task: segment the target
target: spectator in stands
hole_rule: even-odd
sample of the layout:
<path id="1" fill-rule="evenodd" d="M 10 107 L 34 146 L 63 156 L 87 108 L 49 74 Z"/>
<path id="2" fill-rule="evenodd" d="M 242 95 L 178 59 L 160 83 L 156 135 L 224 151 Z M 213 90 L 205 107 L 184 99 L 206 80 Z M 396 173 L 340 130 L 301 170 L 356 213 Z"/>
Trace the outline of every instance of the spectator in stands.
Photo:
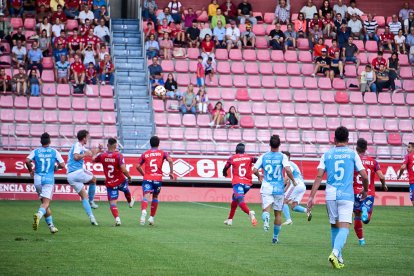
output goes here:
<path id="1" fill-rule="evenodd" d="M 65 30 L 61 30 L 60 36 L 59 37 L 55 37 L 53 41 L 52 40 L 52 45 L 54 45 L 54 49 L 55 47 L 56 49 L 59 42 L 62 43 L 63 47 L 67 49 L 68 39 L 66 35 L 66 31 Z"/>
<path id="2" fill-rule="evenodd" d="M 398 53 L 394 51 L 388 59 L 386 67 L 389 71 L 389 76 L 392 81 L 394 81 L 397 79 L 399 79 L 400 66 L 399 62 Z"/>
<path id="3" fill-rule="evenodd" d="M 248 20 L 253 24 L 255 24 L 257 23 L 257 19 L 253 16 L 253 12 L 252 5 L 247 1 L 249 0 L 244 0 L 238 5 L 237 10 L 238 8 L 238 18 L 240 22 L 240 24 L 245 24 L 245 21 Z"/>
<path id="4" fill-rule="evenodd" d="M 287 51 L 289 47 L 297 48 L 296 47 L 297 34 L 293 29 L 293 27 L 291 23 L 287 24 L 287 29 L 284 33 L 285 37 L 285 50 Z"/>
<path id="5" fill-rule="evenodd" d="M 110 42 L 110 32 L 108 27 L 106 26 L 105 25 L 105 21 L 106 20 L 102 19 L 99 21 L 99 25 L 97 25 L 94 29 L 93 34 L 101 39 L 101 41 L 108 43 Z"/>
<path id="6" fill-rule="evenodd" d="M 186 34 L 184 30 L 182 28 L 182 24 L 178 24 L 175 26 L 175 30 L 173 32 L 173 36 L 175 35 L 174 43 L 181 47 L 184 47 L 186 42 Z"/>
<path id="7" fill-rule="evenodd" d="M 366 91 L 371 92 L 375 92 L 377 91 L 376 86 L 376 75 L 375 71 L 373 71 L 370 64 L 367 64 L 364 71 L 362 71 L 358 78 L 360 85 L 360 91 L 364 94 Z"/>
<path id="8" fill-rule="evenodd" d="M 65 24 L 66 24 L 67 20 L 66 14 L 63 12 L 63 8 L 62 10 L 63 5 L 58 5 L 56 11 L 52 13 L 52 16 L 51 21 L 54 22 L 56 21 L 56 18 L 59 18 L 62 23 Z"/>
<path id="9" fill-rule="evenodd" d="M 310 21 L 309 22 L 309 31 L 310 31 L 315 28 L 313 27 L 316 25 L 318 25 L 320 31 L 321 30 L 322 32 L 323 28 L 323 24 L 322 20 L 319 19 L 319 15 L 316 13 L 315 13 L 312 20 Z"/>
<path id="10" fill-rule="evenodd" d="M 204 61 L 205 63 L 210 56 L 213 60 L 215 57 L 215 45 L 214 41 L 212 41 L 211 37 L 208 33 L 205 37 L 205 38 L 201 43 L 201 55 L 203 59 L 203 63 Z"/>
<path id="11" fill-rule="evenodd" d="M 323 28 L 323 33 L 325 37 L 330 38 L 336 38 L 336 30 L 335 26 L 331 13 L 327 13 L 323 20 L 322 21 L 324 27 Z"/>
<path id="12" fill-rule="evenodd" d="M 27 80 L 28 78 L 26 73 L 24 67 L 20 66 L 18 71 L 20 73 L 13 75 L 12 82 L 12 89 L 15 93 L 16 91 L 17 96 L 25 95 L 27 91 Z"/>
<path id="13" fill-rule="evenodd" d="M 25 48 L 26 42 L 26 38 L 24 34 L 23 33 L 23 27 L 19 27 L 16 33 L 12 36 L 12 40 L 13 46 L 16 46 L 18 41 L 20 41 Z"/>
<path id="14" fill-rule="evenodd" d="M 24 1 L 22 0 L 10 0 L 8 4 L 9 8 L 9 12 L 12 18 L 13 17 L 22 17 L 23 15 L 24 10 L 23 5 Z"/>
<path id="15" fill-rule="evenodd" d="M 192 22 L 192 26 L 186 30 L 187 41 L 188 43 L 188 47 L 193 48 L 198 48 L 200 44 L 200 30 L 197 26 L 198 24 L 197 20 L 195 20 Z"/>
<path id="16" fill-rule="evenodd" d="M 409 18 L 409 14 L 410 12 L 414 12 L 414 10 L 409 7 L 409 3 L 408 2 L 404 2 L 403 8 L 399 11 L 399 19 L 402 23 L 403 22 L 407 19 Z"/>
<path id="17" fill-rule="evenodd" d="M 73 35 L 68 38 L 68 46 L 70 55 L 74 55 L 76 53 L 79 55 L 83 51 L 84 47 L 84 42 L 83 38 L 78 35 L 78 30 L 76 27 L 73 31 Z"/>
<path id="18" fill-rule="evenodd" d="M 59 6 L 63 7 L 65 5 L 65 1 L 63 0 L 50 0 L 50 8 L 52 12 L 56 12 L 58 10 Z"/>
<path id="19" fill-rule="evenodd" d="M 82 12 L 81 10 L 78 17 L 79 22 L 82 24 L 84 24 L 86 19 L 88 18 L 89 20 L 93 21 L 95 17 L 93 12 L 90 10 L 88 5 L 85 5 L 84 4 Z"/>
<path id="20" fill-rule="evenodd" d="M 315 66 L 314 71 L 312 75 L 314 78 L 316 75 L 316 74 L 320 73 L 327 77 L 331 76 L 330 75 L 330 72 L 331 60 L 328 56 L 327 53 L 327 49 L 325 48 L 324 47 L 321 51 L 321 56 L 317 56 L 315 60 Z"/>
<path id="21" fill-rule="evenodd" d="M 37 70 L 35 69 L 31 69 L 29 75 L 27 82 L 28 82 L 28 87 L 30 90 L 30 95 L 32 96 L 36 96 L 36 97 L 40 96 L 42 82 L 40 78 L 37 74 Z"/>
<path id="22" fill-rule="evenodd" d="M 85 23 L 80 25 L 79 30 L 79 32 L 80 36 L 84 36 L 88 35 L 90 29 L 94 29 L 94 27 L 91 23 L 91 20 L 87 18 L 85 19 Z"/>
<path id="23" fill-rule="evenodd" d="M 363 39 L 363 32 L 362 34 L 363 29 L 361 21 L 358 19 L 356 14 L 354 14 L 351 16 L 351 20 L 349 20 L 348 25 L 349 28 L 351 28 L 352 35 L 354 38 L 355 39 Z"/>
<path id="24" fill-rule="evenodd" d="M 152 64 L 148 66 L 148 68 L 150 75 L 149 77 L 152 88 L 152 90 L 154 90 L 156 86 L 160 85 L 164 86 L 163 74 L 163 70 L 162 68 L 158 63 L 158 57 L 153 57 L 152 60 Z"/>
<path id="25" fill-rule="evenodd" d="M 348 24 L 342 24 L 338 31 L 337 37 L 339 48 L 340 46 L 341 50 L 348 41 L 351 36 L 351 29 L 346 25 Z"/>
<path id="26" fill-rule="evenodd" d="M 340 14 L 342 19 L 346 17 L 347 10 L 348 10 L 346 5 L 344 3 L 343 5 L 343 0 L 338 0 L 337 4 L 334 5 L 333 9 L 334 15 Z"/>
<path id="27" fill-rule="evenodd" d="M 340 57 L 340 53 L 341 52 L 337 51 L 334 53 L 334 57 L 335 58 L 331 59 L 330 73 L 330 78 L 333 83 L 335 76 L 339 75 L 342 80 L 344 77 L 344 66 L 342 61 Z"/>
<path id="28" fill-rule="evenodd" d="M 319 16 L 321 19 L 326 18 L 327 14 L 330 14 L 332 19 L 333 14 L 333 10 L 330 4 L 329 0 L 324 0 L 320 9 L 319 10 Z"/>
<path id="29" fill-rule="evenodd" d="M 209 58 L 205 61 L 203 61 L 203 66 L 205 71 L 205 75 L 208 76 L 209 76 L 210 83 L 213 83 L 213 80 L 216 68 L 216 64 L 215 60 L 211 57 L 207 57 Z"/>
<path id="30" fill-rule="evenodd" d="M 279 0 L 279 4 L 276 6 L 275 13 L 275 18 L 272 23 L 272 24 L 279 23 L 284 24 L 288 24 L 290 21 L 290 10 L 291 6 L 290 5 L 289 0 Z"/>
<path id="31" fill-rule="evenodd" d="M 180 2 L 176 0 L 173 0 L 168 3 L 168 8 L 170 9 L 171 13 L 171 15 L 175 23 L 181 23 L 181 15 L 183 11 L 183 7 L 181 3 L 182 2 Z"/>
<path id="32" fill-rule="evenodd" d="M 88 67 L 89 63 L 91 63 L 95 66 L 96 65 L 96 61 L 95 58 L 97 57 L 97 53 L 92 43 L 88 43 L 84 50 L 82 52 L 84 58 L 83 59 L 83 63 L 85 66 L 85 68 Z"/>
<path id="33" fill-rule="evenodd" d="M 199 113 L 203 114 L 207 113 L 207 109 L 209 104 L 209 101 L 207 93 L 204 87 L 201 87 L 198 92 L 196 96 L 197 109 Z"/>
<path id="34" fill-rule="evenodd" d="M 166 92 L 165 96 L 170 99 L 176 99 L 180 101 L 181 101 L 182 97 L 182 93 L 177 90 L 178 89 L 178 85 L 172 73 L 170 73 L 167 75 L 167 79 L 164 85 L 165 88 L 167 92 Z"/>
<path id="35" fill-rule="evenodd" d="M 115 84 L 114 83 L 114 77 L 115 67 L 111 59 L 111 56 L 108 54 L 106 54 L 104 60 L 100 62 L 100 67 L 101 85 L 104 85 L 108 83 L 111 85 Z"/>
<path id="36" fill-rule="evenodd" d="M 174 46 L 172 41 L 170 38 L 168 33 L 166 32 L 165 32 L 162 39 L 160 39 L 159 44 L 160 49 L 165 60 L 170 60 L 172 57 L 172 50 Z"/>
<path id="37" fill-rule="evenodd" d="M 64 8 L 65 15 L 70 19 L 74 19 L 78 17 L 79 15 L 80 8 L 79 1 L 77 0 L 66 0 L 66 2 Z"/>
<path id="38" fill-rule="evenodd" d="M 361 10 L 356 7 L 356 2 L 355 0 L 351 0 L 350 2 L 350 6 L 348 6 L 347 10 L 347 14 L 346 16 L 348 20 L 350 20 L 352 15 L 356 14 L 358 19 L 361 20 L 361 16 L 364 14 Z"/>
<path id="39" fill-rule="evenodd" d="M 156 4 L 155 0 L 144 0 L 142 12 L 142 16 L 145 21 L 147 21 L 149 18 L 155 24 L 157 24 L 157 20 L 156 13 L 158 9 L 158 5 Z"/>
<path id="40" fill-rule="evenodd" d="M 91 44 L 93 49 L 97 52 L 99 51 L 99 47 L 101 44 L 106 45 L 105 43 L 100 43 L 102 42 L 100 38 L 94 35 L 94 29 L 90 28 L 88 32 L 83 38 L 84 45 L 86 45 Z"/>
<path id="41" fill-rule="evenodd" d="M 55 78 L 57 82 L 58 83 L 67 84 L 69 79 L 70 71 L 70 64 L 68 60 L 67 62 L 66 55 L 63 54 L 59 56 L 59 60 L 55 63 Z"/>
<path id="42" fill-rule="evenodd" d="M 398 19 L 397 15 L 393 14 L 392 17 L 392 21 L 388 23 L 388 24 L 390 31 L 393 35 L 397 35 L 399 30 L 402 29 L 402 25 L 400 21 L 398 21 Z"/>
<path id="43" fill-rule="evenodd" d="M 51 37 L 52 35 L 52 26 L 49 22 L 49 21 L 48 17 L 44 17 L 42 23 L 40 25 L 40 30 L 46 30 L 47 34 L 47 37 Z"/>
<path id="44" fill-rule="evenodd" d="M 36 7 L 36 11 L 38 12 L 42 9 L 42 5 L 46 10 L 50 10 L 50 0 L 37 0 L 36 2 L 35 0 Z"/>
<path id="45" fill-rule="evenodd" d="M 310 29 L 309 34 L 308 40 L 309 42 L 309 48 L 312 49 L 313 49 L 315 44 L 318 42 L 319 38 L 323 38 L 323 33 L 321 29 L 318 24 L 316 24 Z"/>
<path id="46" fill-rule="evenodd" d="M 321 37 L 319 37 L 316 44 L 314 45 L 313 50 L 313 58 L 316 59 L 317 57 L 321 57 L 323 54 L 323 50 L 328 48 L 324 43 L 324 39 Z"/>
<path id="47" fill-rule="evenodd" d="M 337 13 L 335 16 L 334 20 L 334 24 L 337 30 L 339 31 L 339 30 L 343 24 L 347 25 L 347 20 L 343 17 L 342 16 L 340 13 Z"/>
<path id="48" fill-rule="evenodd" d="M 378 43 L 379 41 L 379 37 L 377 34 L 378 24 L 377 22 L 373 17 L 371 13 L 370 12 L 367 16 L 367 20 L 364 21 L 364 27 L 365 37 L 365 41 L 374 40 Z"/>
<path id="49" fill-rule="evenodd" d="M 300 38 L 304 38 L 306 37 L 307 29 L 307 22 L 305 18 L 303 13 L 301 11 L 298 15 L 298 18 L 296 19 L 294 23 L 295 31 Z"/>
<path id="50" fill-rule="evenodd" d="M 76 53 L 74 57 L 74 61 L 71 65 L 71 75 L 73 79 L 75 82 L 74 86 L 81 85 L 79 84 L 84 84 L 85 76 L 85 67 L 81 60 L 80 56 L 77 54 Z"/>
<path id="51" fill-rule="evenodd" d="M 218 21 L 217 22 L 217 26 L 214 28 L 213 33 L 213 37 L 215 41 L 215 48 L 220 49 L 224 49 L 227 47 L 226 42 L 226 29 L 224 28 L 221 20 L 220 20 Z"/>
<path id="52" fill-rule="evenodd" d="M 222 102 L 218 101 L 220 102 L 217 102 L 211 113 L 212 119 L 212 120 L 209 124 L 209 126 L 213 127 L 215 124 L 218 129 L 219 126 L 224 124 L 224 118 L 226 113 L 225 112 L 223 108 Z"/>
<path id="53" fill-rule="evenodd" d="M 155 36 L 154 35 L 150 35 L 149 40 L 147 40 L 145 44 L 146 54 L 149 60 L 159 55 L 160 46 L 159 45 L 158 41 L 155 40 Z"/>
<path id="54" fill-rule="evenodd" d="M 207 34 L 211 36 L 213 35 L 212 32 L 212 31 L 209 27 L 205 27 L 205 25 L 203 21 L 202 23 L 201 21 L 199 29 L 200 27 L 201 29 L 199 37 L 200 35 L 200 44 L 202 40 L 204 40 Z"/>
<path id="55" fill-rule="evenodd" d="M 233 127 L 238 125 L 239 123 L 240 116 L 238 112 L 237 111 L 235 106 L 231 106 L 225 116 L 225 120 L 227 121 L 224 123 L 228 126 Z"/>
<path id="56" fill-rule="evenodd" d="M 387 88 L 393 90 L 391 91 L 395 91 L 395 84 L 394 80 L 391 79 L 389 75 L 389 70 L 384 65 L 380 65 L 380 69 L 377 73 L 376 84 L 378 94 L 379 93 L 383 91 L 383 89 Z"/>
<path id="57" fill-rule="evenodd" d="M 94 63 L 90 62 L 89 64 L 85 64 L 85 68 L 87 65 L 85 77 L 86 81 L 86 84 L 91 85 L 96 85 L 97 83 L 97 71 L 95 66 Z"/>
<path id="58" fill-rule="evenodd" d="M 405 19 L 404 22 L 404 32 L 407 36 L 409 33 L 409 29 L 410 31 L 411 27 L 414 27 L 414 12 L 410 12 L 409 14 L 409 18 Z"/>
<path id="59" fill-rule="evenodd" d="M 252 30 L 252 26 L 249 21 L 245 21 L 247 22 L 245 28 L 246 26 L 246 30 L 241 34 L 241 37 L 243 44 L 244 47 L 253 47 L 255 46 L 256 36 L 253 32 Z"/>
<path id="60" fill-rule="evenodd" d="M 406 38 L 403 34 L 403 30 L 401 29 L 397 32 L 399 33 L 395 36 L 394 37 L 395 48 L 397 52 L 398 52 L 401 54 L 407 54 L 406 49 L 405 43 L 406 39 Z"/>
<path id="61" fill-rule="evenodd" d="M 4 19 L 4 15 L 1 11 L 0 14 L 0 38 L 1 40 L 5 39 L 10 45 L 11 48 L 13 45 L 11 36 L 13 32 L 13 28 L 11 24 L 6 20 Z"/>
<path id="62" fill-rule="evenodd" d="M 148 21 L 145 26 L 143 30 L 145 35 L 145 39 L 148 40 L 150 35 L 155 35 L 156 33 L 155 29 L 154 24 L 152 21 Z"/>
<path id="63" fill-rule="evenodd" d="M 108 50 L 107 49 L 106 45 L 102 44 L 104 45 L 100 45 L 100 48 L 98 50 L 98 58 L 99 62 L 104 60 L 104 56 L 107 54 L 109 54 Z"/>
<path id="64" fill-rule="evenodd" d="M 160 38 L 162 38 L 164 33 L 168 33 L 171 34 L 172 32 L 172 27 L 170 27 L 166 18 L 165 17 L 162 21 L 162 23 L 158 26 L 158 30 L 157 30 L 159 39 Z"/>
<path id="65" fill-rule="evenodd" d="M 314 5 L 312 0 L 308 0 L 306 5 L 305 6 L 301 8 L 300 12 L 304 14 L 305 18 L 308 22 L 314 18 L 314 14 L 316 13 L 317 15 L 318 11 L 315 5 Z"/>
<path id="66" fill-rule="evenodd" d="M 409 51 L 409 57 L 408 55 L 409 61 L 409 63 L 412 65 L 414 65 L 414 47 L 411 47 Z"/>
<path id="67" fill-rule="evenodd" d="M 165 17 L 167 20 L 168 24 L 169 24 L 175 21 L 170 13 L 170 8 L 166 7 L 165 7 L 163 11 L 158 14 L 157 19 L 157 24 L 161 24 L 162 21 Z"/>
<path id="68" fill-rule="evenodd" d="M 328 55 L 331 59 L 335 58 L 335 53 L 338 52 L 339 52 L 340 54 L 341 50 L 338 46 L 337 40 L 333 39 L 335 40 L 332 40 L 332 44 L 328 49 Z"/>
<path id="69" fill-rule="evenodd" d="M 39 48 L 38 41 L 34 41 L 32 45 L 32 48 L 29 50 L 27 55 L 28 59 L 28 65 L 27 69 L 30 70 L 34 68 L 36 68 L 39 70 L 40 76 L 42 75 L 43 67 L 42 63 L 43 59 L 43 54 L 41 50 Z"/>
<path id="70" fill-rule="evenodd" d="M 217 0 L 211 0 L 211 2 L 208 6 L 208 18 L 210 22 L 212 21 L 212 17 L 217 15 L 217 10 L 219 7 L 218 2 L 217 4 Z"/>
<path id="71" fill-rule="evenodd" d="M 189 7 L 188 9 L 188 13 L 184 15 L 184 26 L 185 28 L 189 28 L 192 27 L 192 23 L 195 19 L 197 21 L 198 16 L 201 14 L 201 11 L 198 11 L 198 13 L 195 13 L 193 9 L 194 8 Z"/>
<path id="72" fill-rule="evenodd" d="M 182 114 L 191 113 L 195 115 L 197 113 L 196 106 L 196 96 L 194 93 L 194 88 L 192 84 L 189 84 L 187 90 L 188 91 L 184 93 L 182 97 L 181 112 Z"/>
<path id="73" fill-rule="evenodd" d="M 94 18 L 93 22 L 94 22 L 96 26 L 99 22 L 99 21 L 103 19 L 105 23 L 106 26 L 109 27 L 109 23 L 110 17 L 108 12 L 106 6 L 101 6 L 99 10 L 95 11 L 94 12 Z"/>
<path id="74" fill-rule="evenodd" d="M 60 60 L 60 56 L 64 55 L 66 58 L 67 61 L 68 53 L 69 55 L 67 48 L 64 48 L 63 46 L 63 42 L 59 41 L 58 40 L 57 46 L 58 47 L 53 50 L 53 55 L 55 63 L 59 61 Z"/>
<path id="75" fill-rule="evenodd" d="M 10 76 L 6 74 L 5 68 L 0 68 L 0 89 L 4 95 L 5 93 L 6 95 L 6 91 L 10 91 L 11 89 L 11 78 Z"/>
<path id="76" fill-rule="evenodd" d="M 270 32 L 269 35 L 269 44 L 272 48 L 274 50 L 284 50 L 284 44 L 285 36 L 283 32 L 281 31 L 281 27 L 280 23 L 276 23 L 275 25 L 275 29 Z"/>
<path id="77" fill-rule="evenodd" d="M 226 30 L 226 39 L 227 49 L 229 52 L 232 48 L 236 47 L 239 49 L 241 49 L 242 45 L 240 39 L 240 29 L 236 26 L 236 22 L 235 21 L 231 21 L 230 24 L 230 28 L 229 26 Z"/>
<path id="78" fill-rule="evenodd" d="M 390 32 L 390 30 L 389 26 L 385 26 L 384 34 L 383 32 L 380 36 L 380 48 L 385 49 L 387 49 L 391 51 L 393 50 L 394 38 L 394 34 Z"/>
<path id="79" fill-rule="evenodd" d="M 55 22 L 56 23 L 52 25 L 51 31 L 53 39 L 60 37 L 62 30 L 64 30 L 65 27 L 64 24 L 61 23 L 59 18 L 56 18 Z M 48 34 L 47 37 L 50 37 Z"/>
<path id="80" fill-rule="evenodd" d="M 360 63 L 360 59 L 357 57 L 359 53 L 359 51 L 357 47 L 353 42 L 353 38 L 351 37 L 348 38 L 348 43 L 346 43 L 342 49 L 342 53 L 343 61 L 344 63 L 349 62 L 351 62 L 356 64 L 356 68 L 358 69 Z"/>
<path id="81" fill-rule="evenodd" d="M 18 39 L 17 44 L 17 45 L 12 48 L 12 64 L 18 67 L 21 66 L 23 66 L 24 67 L 26 62 L 27 52 L 26 48 L 22 45 L 22 41 Z"/>
<path id="82" fill-rule="evenodd" d="M 226 25 L 226 19 L 222 12 L 221 8 L 217 8 L 216 13 L 216 15 L 212 16 L 211 21 L 210 27 L 214 30 L 217 25 L 217 22 L 220 21 L 224 25 Z"/>
<path id="83" fill-rule="evenodd" d="M 237 18 L 237 9 L 233 2 L 230 0 L 225 0 L 225 1 L 220 7 L 226 19 L 226 22 L 230 22 L 232 20 L 236 20 Z M 225 22 L 222 22 L 224 27 L 226 25 Z"/>
<path id="84" fill-rule="evenodd" d="M 196 78 L 197 86 L 200 87 L 204 87 L 205 83 L 205 70 L 203 64 L 203 60 L 202 56 L 199 56 L 197 60 L 198 61 L 196 67 Z"/>
<path id="85" fill-rule="evenodd" d="M 374 58 L 371 63 L 373 70 L 377 72 L 380 70 L 380 65 L 386 65 L 387 63 L 387 62 L 383 57 L 383 53 L 382 51 L 378 51 L 377 53 L 377 57 Z"/>

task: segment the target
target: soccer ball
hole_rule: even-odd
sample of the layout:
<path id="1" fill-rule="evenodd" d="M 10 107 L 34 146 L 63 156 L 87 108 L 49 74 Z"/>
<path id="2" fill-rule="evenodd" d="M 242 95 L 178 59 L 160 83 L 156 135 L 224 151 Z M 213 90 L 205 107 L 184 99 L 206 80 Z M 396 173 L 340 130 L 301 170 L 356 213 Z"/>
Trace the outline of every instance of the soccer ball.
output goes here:
<path id="1" fill-rule="evenodd" d="M 166 91 L 165 87 L 164 87 L 160 85 L 158 86 L 154 89 L 154 91 L 155 95 L 161 98 L 164 96 L 165 96 L 166 92 Z"/>

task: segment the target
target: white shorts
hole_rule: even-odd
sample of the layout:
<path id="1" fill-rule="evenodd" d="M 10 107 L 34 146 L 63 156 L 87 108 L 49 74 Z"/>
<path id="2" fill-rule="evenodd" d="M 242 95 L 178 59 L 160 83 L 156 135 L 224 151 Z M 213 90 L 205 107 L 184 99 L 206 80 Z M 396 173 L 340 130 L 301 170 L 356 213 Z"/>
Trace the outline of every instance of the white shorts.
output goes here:
<path id="1" fill-rule="evenodd" d="M 67 180 L 72 187 L 73 187 L 77 194 L 78 193 L 82 190 L 83 186 L 84 188 L 84 183 L 88 183 L 93 177 L 93 175 L 91 172 L 81 169 L 83 170 L 78 170 L 67 174 Z"/>
<path id="2" fill-rule="evenodd" d="M 265 194 L 261 194 L 262 200 L 262 208 L 264 209 L 268 207 L 270 205 L 272 205 L 274 211 L 280 211 L 283 209 L 284 199 L 284 195 L 279 195 Z"/>
<path id="3" fill-rule="evenodd" d="M 51 200 L 52 200 L 54 189 L 54 184 L 41 184 L 41 176 L 37 175 L 34 175 L 34 185 L 39 198 L 47 198 Z"/>
<path id="4" fill-rule="evenodd" d="M 289 201 L 294 202 L 300 203 L 306 191 L 306 186 L 302 183 L 298 184 L 297 186 L 290 185 L 290 186 L 286 192 L 285 195 L 285 200 Z"/>
<path id="5" fill-rule="evenodd" d="M 329 220 L 331 224 L 335 224 L 337 222 L 341 222 L 352 223 L 352 219 L 354 202 L 346 200 L 328 200 L 327 199 L 326 204 Z"/>

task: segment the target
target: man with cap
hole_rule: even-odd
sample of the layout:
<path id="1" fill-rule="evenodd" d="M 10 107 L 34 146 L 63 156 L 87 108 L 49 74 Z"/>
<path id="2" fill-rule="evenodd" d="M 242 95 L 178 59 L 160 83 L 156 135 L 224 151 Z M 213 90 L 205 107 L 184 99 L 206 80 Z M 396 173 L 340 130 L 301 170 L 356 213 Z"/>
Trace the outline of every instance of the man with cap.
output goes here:
<path id="1" fill-rule="evenodd" d="M 330 72 L 331 60 L 328 56 L 327 53 L 327 49 L 325 48 L 323 48 L 321 52 L 322 52 L 322 56 L 316 58 L 315 62 L 315 66 L 314 71 L 312 75 L 314 77 L 317 75 L 315 74 L 321 73 L 328 77 L 330 76 Z"/>

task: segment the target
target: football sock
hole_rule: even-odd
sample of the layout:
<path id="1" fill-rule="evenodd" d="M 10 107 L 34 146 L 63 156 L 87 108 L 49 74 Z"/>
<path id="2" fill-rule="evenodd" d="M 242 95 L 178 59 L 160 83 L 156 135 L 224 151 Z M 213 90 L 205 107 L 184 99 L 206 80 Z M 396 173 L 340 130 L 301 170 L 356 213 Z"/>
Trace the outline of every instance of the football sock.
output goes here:
<path id="1" fill-rule="evenodd" d="M 90 202 L 94 201 L 95 194 L 96 190 L 96 183 L 91 183 L 89 186 L 88 193 L 88 197 Z"/>
<path id="2" fill-rule="evenodd" d="M 132 202 L 131 201 L 131 194 L 128 188 L 124 193 L 125 197 L 126 198 L 128 203 Z"/>
<path id="3" fill-rule="evenodd" d="M 291 220 L 290 212 L 289 207 L 289 205 L 288 204 L 284 204 L 283 207 L 282 212 L 283 210 L 284 217 L 285 215 L 286 220 Z"/>
<path id="4" fill-rule="evenodd" d="M 364 224 L 368 224 L 369 223 L 371 218 L 372 212 L 369 212 L 368 215 L 368 220 L 367 221 L 363 221 Z"/>
<path id="5" fill-rule="evenodd" d="M 150 216 L 154 217 L 156 213 L 158 205 L 158 199 L 153 199 L 151 203 L 151 209 Z"/>
<path id="6" fill-rule="evenodd" d="M 278 238 L 279 233 L 281 228 L 281 225 L 278 225 L 274 224 L 274 231 L 273 238 Z"/>
<path id="7" fill-rule="evenodd" d="M 339 228 L 333 227 L 331 227 L 331 245 L 333 249 L 334 247 L 334 243 L 337 235 L 339 231 Z"/>
<path id="8" fill-rule="evenodd" d="M 298 205 L 294 207 L 293 210 L 293 211 L 302 213 L 306 213 L 306 208 L 302 206 Z"/>
<path id="9" fill-rule="evenodd" d="M 262 220 L 264 221 L 268 220 L 269 222 L 270 216 L 269 212 L 265 211 L 262 213 Z"/>
<path id="10" fill-rule="evenodd" d="M 48 226 L 54 225 L 53 224 L 53 220 L 52 216 L 47 216 L 49 217 L 45 217 L 45 220 Z"/>
<path id="11" fill-rule="evenodd" d="M 250 211 L 247 205 L 244 201 L 240 201 L 242 202 L 239 202 L 238 206 L 239 204 L 239 206 L 243 211 L 244 212 L 247 214 L 249 214 Z"/>
<path id="12" fill-rule="evenodd" d="M 141 210 L 143 211 L 147 209 L 148 204 L 148 200 L 145 198 L 144 197 L 141 203 Z"/>
<path id="13" fill-rule="evenodd" d="M 92 216 L 93 216 L 92 210 L 88 199 L 83 199 L 82 202 L 83 207 L 85 211 L 89 217 Z"/>
<path id="14" fill-rule="evenodd" d="M 38 214 L 40 214 L 40 218 L 42 218 L 46 213 L 46 209 L 41 207 L 38 209 Z"/>
<path id="15" fill-rule="evenodd" d="M 341 252 L 346 242 L 348 234 L 349 234 L 349 229 L 347 228 L 339 228 L 339 230 L 334 243 L 334 247 L 333 252 L 337 257 L 340 256 L 340 252 Z"/>
<path id="16" fill-rule="evenodd" d="M 229 219 L 233 219 L 234 216 L 237 208 L 238 204 L 236 200 L 233 200 L 231 203 L 231 207 L 230 212 L 228 218 Z"/>
<path id="17" fill-rule="evenodd" d="M 115 204 L 111 204 L 113 205 L 110 205 L 110 209 L 114 218 L 117 218 L 119 215 L 117 206 Z"/>
<path id="18" fill-rule="evenodd" d="M 363 239 L 363 226 L 362 222 L 360 218 L 355 218 L 354 221 L 354 229 L 356 234 L 358 238 L 359 239 Z"/>

